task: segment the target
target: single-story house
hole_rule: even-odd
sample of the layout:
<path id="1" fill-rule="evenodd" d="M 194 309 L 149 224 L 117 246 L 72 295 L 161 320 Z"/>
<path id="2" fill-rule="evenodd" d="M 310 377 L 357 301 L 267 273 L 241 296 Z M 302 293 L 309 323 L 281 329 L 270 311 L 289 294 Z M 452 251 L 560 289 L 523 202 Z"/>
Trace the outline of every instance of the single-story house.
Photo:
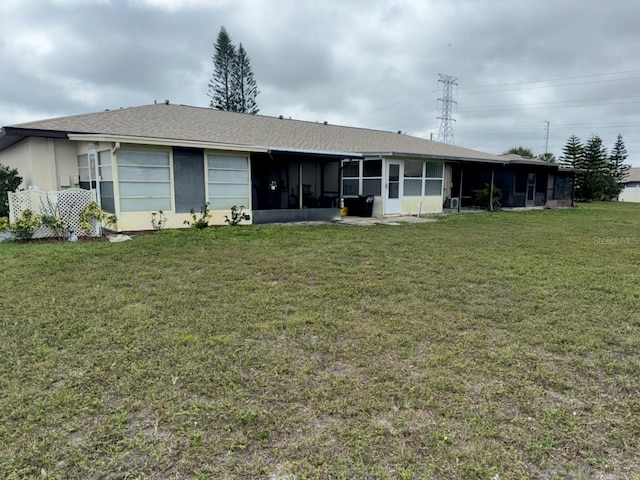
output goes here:
<path id="1" fill-rule="evenodd" d="M 182 227 L 192 208 L 197 212 L 208 201 L 212 214 L 211 223 L 222 225 L 232 206 L 244 206 L 253 223 L 339 219 L 341 206 L 363 196 L 373 196 L 373 215 L 435 213 L 474 205 L 474 191 L 492 183 L 502 190 L 501 206 L 572 206 L 574 173 L 557 165 L 511 155 L 495 155 L 393 132 L 222 111 L 211 109 L 164 103 L 38 121 L 3 127 L 0 131 L 0 164 L 17 168 L 24 181 L 23 187 L 33 186 L 46 191 L 73 188 L 95 189 L 102 209 L 117 215 L 119 231 L 149 230 L 152 212 L 163 211 L 168 220 L 167 227 Z"/>
<path id="2" fill-rule="evenodd" d="M 624 186 L 619 196 L 619 201 L 634 202 L 640 202 L 640 167 L 636 168 L 630 168 L 624 180 Z"/>

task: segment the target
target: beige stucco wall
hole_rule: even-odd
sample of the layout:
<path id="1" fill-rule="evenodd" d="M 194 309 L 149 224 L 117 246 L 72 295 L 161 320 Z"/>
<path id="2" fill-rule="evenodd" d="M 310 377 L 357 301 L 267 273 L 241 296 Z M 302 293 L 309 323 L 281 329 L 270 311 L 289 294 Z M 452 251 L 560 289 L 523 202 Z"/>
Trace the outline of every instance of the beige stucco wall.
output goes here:
<path id="1" fill-rule="evenodd" d="M 118 219 L 117 229 L 119 232 L 126 231 L 133 231 L 152 230 L 151 217 L 152 212 L 123 212 L 117 215 Z M 174 229 L 189 228 L 183 223 L 187 220 L 192 223 L 192 218 L 191 214 L 181 213 L 164 212 L 164 216 L 168 219 L 164 228 Z M 230 210 L 216 210 L 210 212 L 211 216 L 208 220 L 209 225 L 226 225 L 225 220 L 225 215 L 230 217 Z M 244 208 L 243 213 L 249 214 L 252 218 L 252 211 Z M 242 224 L 251 224 L 251 221 L 243 221 Z M 196 212 L 196 217 L 200 219 L 200 212 Z"/>
<path id="2" fill-rule="evenodd" d="M 70 187 L 77 186 L 77 166 L 76 147 L 73 142 L 65 139 L 51 139 L 30 137 L 0 153 L 0 163 L 18 169 L 19 174 L 24 178 L 20 188 L 36 187 L 43 191 L 49 191 L 61 189 L 61 175 L 69 176 L 71 183 Z M 75 178 L 76 184 L 72 184 Z"/>
<path id="3" fill-rule="evenodd" d="M 55 162 L 57 175 L 56 178 L 57 189 L 60 190 L 67 188 L 78 188 L 78 173 L 77 150 L 75 143 L 64 139 L 54 139 Z M 64 185 L 69 179 L 69 186 Z"/>
<path id="4" fill-rule="evenodd" d="M 407 215 L 414 215 L 430 213 L 441 213 L 443 209 L 443 200 L 441 196 L 427 196 L 425 197 L 404 197 L 402 200 L 402 214 Z"/>
<path id="5" fill-rule="evenodd" d="M 632 202 L 640 202 L 640 184 L 633 185 L 629 185 L 625 187 L 619 196 L 619 201 Z"/>
<path id="6" fill-rule="evenodd" d="M 17 169 L 19 174 L 23 179 L 23 181 L 19 188 L 25 188 L 33 183 L 31 155 L 30 156 L 31 145 L 28 139 L 8 148 L 0 153 L 0 164 Z"/>

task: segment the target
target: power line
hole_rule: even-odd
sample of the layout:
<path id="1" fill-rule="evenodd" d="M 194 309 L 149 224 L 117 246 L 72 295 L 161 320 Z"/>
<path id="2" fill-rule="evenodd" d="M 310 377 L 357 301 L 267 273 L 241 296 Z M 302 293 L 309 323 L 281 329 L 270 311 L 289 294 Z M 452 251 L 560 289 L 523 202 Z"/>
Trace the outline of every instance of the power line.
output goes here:
<path id="1" fill-rule="evenodd" d="M 569 83 L 563 84 L 534 86 L 521 88 L 515 88 L 495 90 L 482 91 L 474 92 L 465 92 L 469 95 L 481 94 L 494 93 L 506 91 L 516 91 L 537 89 L 566 87 L 573 86 L 593 84 L 613 82 L 619 81 L 640 79 L 640 76 L 636 76 L 634 77 L 630 77 L 619 79 L 600 80 L 587 82 Z M 540 83 L 538 82 L 531 82 L 534 83 Z"/>
<path id="2" fill-rule="evenodd" d="M 608 82 L 630 80 L 640 78 L 640 76 L 636 77 L 629 77 L 621 79 L 610 79 L 593 82 L 587 82 L 558 85 L 545 85 L 511 89 L 503 89 L 492 91 L 469 92 L 468 90 L 477 89 L 503 87 L 521 85 L 536 84 L 546 82 L 551 82 L 584 78 L 590 78 L 614 75 L 620 75 L 640 72 L 640 69 L 598 74 L 594 74 L 566 77 L 561 77 L 544 80 L 540 80 L 499 84 L 491 84 L 461 88 L 463 94 L 475 95 L 481 93 L 493 93 L 507 91 L 514 91 L 531 89 L 548 88 Z M 414 101 L 437 92 L 439 90 L 434 90 L 410 97 L 369 110 L 362 112 L 356 113 L 344 120 L 348 122 L 359 117 L 395 107 L 399 105 Z M 409 108 L 415 107 L 412 104 Z M 632 98 L 630 97 L 620 97 L 623 98 Z M 400 111 L 408 110 L 406 108 Z M 392 112 L 397 114 L 397 111 Z M 381 114 L 386 115 L 386 113 Z"/>
<path id="3" fill-rule="evenodd" d="M 385 105 L 366 111 L 355 114 L 345 120 L 348 121 L 360 116 L 364 115 L 368 115 L 375 112 L 386 109 L 394 107 L 398 105 L 406 103 L 415 101 L 415 100 L 437 92 L 439 90 L 435 90 L 421 94 L 393 103 Z M 411 105 L 412 108 L 416 105 Z"/>
<path id="4" fill-rule="evenodd" d="M 500 105 L 496 105 L 495 108 L 491 106 L 465 109 L 466 110 L 459 110 L 460 113 L 481 112 L 492 112 L 507 111 L 525 109 L 548 109 L 548 105 L 554 104 L 553 109 L 568 108 L 578 108 L 583 107 L 604 106 L 627 105 L 640 103 L 640 100 L 636 101 L 622 102 L 594 103 L 577 105 L 556 105 L 559 103 L 566 103 L 564 102 L 551 102 L 529 103 L 516 104 L 502 105 L 502 109 Z"/>
<path id="5" fill-rule="evenodd" d="M 640 127 L 640 123 L 636 122 L 632 122 L 628 123 L 613 123 L 593 124 L 583 123 L 585 124 L 571 123 L 560 124 L 554 123 L 554 129 L 592 128 L 631 128 Z M 456 130 L 463 131 L 486 131 L 509 130 L 536 130 L 540 128 L 539 125 L 484 125 L 475 127 L 474 126 L 460 127 Z"/>
<path id="6" fill-rule="evenodd" d="M 597 102 L 605 102 L 611 100 L 620 100 L 636 98 L 640 98 L 640 95 L 633 95 L 629 96 L 611 97 L 596 98 L 580 99 L 566 100 L 547 102 L 516 103 L 508 104 L 484 105 L 467 109 L 459 110 L 462 111 L 469 111 L 479 109 L 499 107 L 525 106 L 546 105 L 552 105 L 570 103 Z M 634 102 L 621 102 L 624 103 L 636 103 Z"/>
<path id="7" fill-rule="evenodd" d="M 598 74 L 593 74 L 576 76 L 566 77 L 561 77 L 543 80 L 521 82 L 517 82 L 501 84 L 491 84 L 476 86 L 464 87 L 459 90 L 465 90 L 485 88 L 490 88 L 507 86 L 518 85 L 523 85 L 535 83 L 550 82 L 568 80 L 572 80 L 582 78 L 589 78 L 613 75 L 620 75 L 632 73 L 640 73 L 640 68 L 635 70 L 631 70 Z M 612 79 L 604 81 L 615 81 L 619 79 Z M 637 78 L 636 76 L 631 78 Z M 619 80 L 625 80 L 624 78 Z"/>

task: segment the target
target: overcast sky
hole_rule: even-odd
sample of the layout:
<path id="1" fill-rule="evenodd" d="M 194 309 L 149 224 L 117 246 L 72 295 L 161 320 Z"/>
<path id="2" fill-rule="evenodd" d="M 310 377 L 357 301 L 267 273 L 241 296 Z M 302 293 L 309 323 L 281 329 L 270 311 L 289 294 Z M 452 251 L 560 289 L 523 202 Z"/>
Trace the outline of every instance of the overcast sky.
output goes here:
<path id="1" fill-rule="evenodd" d="M 640 2 L 636 0 L 315 0 L 1 0 L 0 13 L 0 125 L 165 101 L 196 106 L 208 106 L 207 86 L 212 72 L 212 46 L 223 24 L 236 45 L 241 42 L 248 52 L 260 92 L 257 99 L 261 114 L 402 132 L 437 139 L 442 93 L 438 73 L 456 77 L 454 144 L 497 154 L 521 144 L 537 154 L 545 152 L 546 126 L 549 121 L 548 151 L 558 156 L 571 133 L 586 142 L 593 133 L 599 135 L 610 152 L 618 133 L 623 135 L 631 163 L 640 167 Z"/>

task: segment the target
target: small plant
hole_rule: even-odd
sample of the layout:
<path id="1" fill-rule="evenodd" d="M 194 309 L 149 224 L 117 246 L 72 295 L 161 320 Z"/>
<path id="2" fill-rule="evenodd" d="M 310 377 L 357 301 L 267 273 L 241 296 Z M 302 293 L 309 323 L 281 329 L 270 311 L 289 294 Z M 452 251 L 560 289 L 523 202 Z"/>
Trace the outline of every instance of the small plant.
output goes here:
<path id="1" fill-rule="evenodd" d="M 193 209 L 189 210 L 193 221 L 185 220 L 183 223 L 191 228 L 195 228 L 201 230 L 209 227 L 208 221 L 211 216 L 209 208 L 209 204 L 207 201 L 201 208 L 199 218 Z"/>
<path id="2" fill-rule="evenodd" d="M 496 207 L 501 206 L 500 201 L 502 197 L 502 194 L 500 189 L 494 185 L 493 190 L 493 195 L 490 199 L 490 185 L 485 183 L 485 188 L 476 190 L 474 190 L 475 198 L 477 205 L 485 208 Z M 492 205 L 490 205 L 490 200 L 492 200 Z"/>
<path id="3" fill-rule="evenodd" d="M 64 220 L 58 215 L 54 215 L 44 214 L 41 218 L 41 225 L 50 229 L 54 232 L 55 236 L 59 239 L 65 238 L 68 226 Z"/>
<path id="4" fill-rule="evenodd" d="M 80 212 L 79 219 L 82 233 L 87 234 L 91 233 L 94 227 L 95 222 L 103 223 L 108 226 L 115 226 L 117 222 L 116 216 L 102 210 L 96 202 L 91 202 Z"/>
<path id="5" fill-rule="evenodd" d="M 250 216 L 243 212 L 244 206 L 237 207 L 235 205 L 231 207 L 231 217 L 225 215 L 225 221 L 228 225 L 232 226 L 236 226 L 240 225 L 243 220 L 250 221 Z"/>
<path id="6" fill-rule="evenodd" d="M 10 231 L 19 239 L 27 240 L 32 238 L 35 231 L 41 224 L 41 216 L 32 212 L 29 208 L 22 211 L 21 216 L 10 225 Z"/>
<path id="7" fill-rule="evenodd" d="M 8 231 L 9 229 L 9 221 L 7 217 L 0 217 L 0 233 L 3 232 Z"/>
<path id="8" fill-rule="evenodd" d="M 153 212 L 151 215 L 151 224 L 153 229 L 157 231 L 162 230 L 165 226 L 168 220 L 163 211 L 159 210 L 158 212 Z"/>

